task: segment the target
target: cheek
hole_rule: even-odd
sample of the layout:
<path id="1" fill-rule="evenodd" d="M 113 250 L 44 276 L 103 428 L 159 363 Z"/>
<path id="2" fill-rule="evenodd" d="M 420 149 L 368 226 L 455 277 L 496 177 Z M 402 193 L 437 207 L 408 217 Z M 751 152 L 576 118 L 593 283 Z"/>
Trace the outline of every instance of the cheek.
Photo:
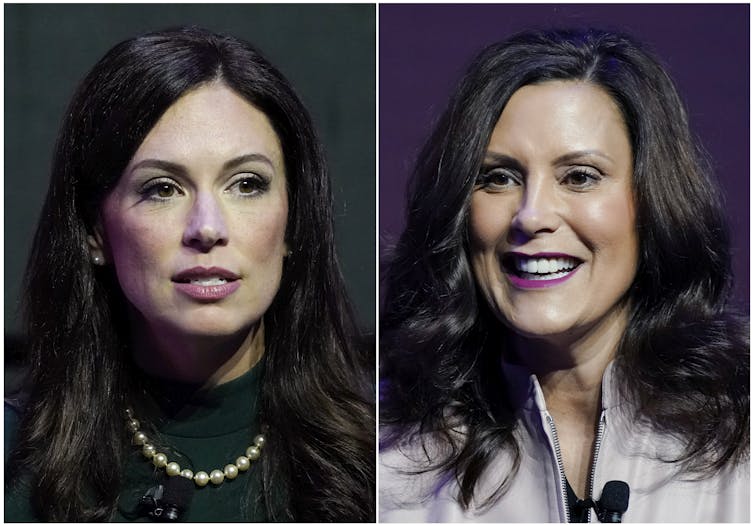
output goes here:
<path id="1" fill-rule="evenodd" d="M 601 252 L 603 256 L 609 256 L 611 260 L 615 259 L 635 266 L 638 253 L 638 239 L 636 230 L 635 206 L 630 195 L 616 194 L 595 202 L 588 203 L 579 210 L 583 231 L 589 231 L 588 240 L 595 252 Z"/>
<path id="2" fill-rule="evenodd" d="M 115 228 L 110 229 L 111 235 L 110 239 L 113 264 L 121 289 L 130 302 L 143 312 L 157 300 L 157 291 L 165 288 L 169 282 L 162 278 L 170 274 L 169 267 L 170 254 L 166 253 L 166 248 L 171 245 L 172 230 L 164 226 L 159 228 L 151 223 L 147 224 L 122 222 Z"/>
<path id="3" fill-rule="evenodd" d="M 500 202 L 492 203 L 488 196 L 476 192 L 472 197 L 469 215 L 469 236 L 473 253 L 494 251 L 499 242 L 503 240 L 507 234 L 510 218 L 505 207 Z"/>
<path id="4" fill-rule="evenodd" d="M 143 257 L 147 257 L 152 254 L 156 255 L 160 246 L 165 244 L 168 240 L 170 228 L 163 224 L 160 229 L 155 225 L 138 225 L 134 226 L 128 225 L 124 228 L 117 239 L 119 244 L 118 250 L 122 253 L 131 253 L 136 252 Z"/>
<path id="5" fill-rule="evenodd" d="M 235 230 L 241 233 L 246 254 L 250 259 L 258 261 L 274 261 L 283 257 L 286 252 L 285 236 L 287 221 L 287 207 L 284 202 L 279 205 L 246 216 L 237 224 Z"/>
<path id="6" fill-rule="evenodd" d="M 470 243 L 470 260 L 475 280 L 486 300 L 495 309 L 495 291 L 500 283 L 497 253 L 497 246 L 506 239 L 510 224 L 510 215 L 501 199 L 490 199 L 488 195 L 477 193 L 472 196 L 470 209 L 468 230 Z"/>
<path id="7" fill-rule="evenodd" d="M 174 231 L 166 221 L 159 222 L 147 221 L 149 215 L 138 218 L 119 215 L 115 221 L 105 219 L 105 233 L 107 240 L 107 248 L 121 289 L 128 300 L 142 312 L 155 302 L 156 291 L 164 286 L 162 277 L 168 272 L 167 265 L 171 255 L 166 252 L 173 243 Z"/>

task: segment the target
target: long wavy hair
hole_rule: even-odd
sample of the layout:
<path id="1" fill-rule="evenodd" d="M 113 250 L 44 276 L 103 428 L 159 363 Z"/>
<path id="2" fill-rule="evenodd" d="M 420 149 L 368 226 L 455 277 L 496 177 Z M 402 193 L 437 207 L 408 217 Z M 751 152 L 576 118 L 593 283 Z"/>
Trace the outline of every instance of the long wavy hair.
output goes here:
<path id="1" fill-rule="evenodd" d="M 78 88 L 67 111 L 56 147 L 49 190 L 35 237 L 26 275 L 25 323 L 30 346 L 28 396 L 20 423 L 18 441 L 6 470 L 6 482 L 28 472 L 32 473 L 32 503 L 40 519 L 59 521 L 107 520 L 114 512 L 129 438 L 124 430 L 123 409 L 140 395 L 132 380 L 139 375 L 130 358 L 124 300 L 111 269 L 93 268 L 86 240 L 102 202 L 149 131 L 167 109 L 189 90 L 220 80 L 268 116 L 281 141 L 287 174 L 289 206 L 286 237 L 293 252 L 286 260 L 279 292 L 264 317 L 266 365 L 259 403 L 259 418 L 267 427 L 268 444 L 261 459 L 265 505 L 271 521 L 372 521 L 375 513 L 373 348 L 356 326 L 335 255 L 331 192 L 323 154 L 309 115 L 287 80 L 248 43 L 194 27 L 147 34 L 118 44 L 100 60 Z"/>
<path id="2" fill-rule="evenodd" d="M 425 461 L 416 472 L 437 470 L 458 481 L 458 502 L 466 509 L 476 502 L 483 507 L 496 501 L 507 489 L 520 463 L 520 454 L 514 435 L 514 408 L 504 396 L 500 354 L 510 340 L 510 331 L 497 321 L 476 287 L 470 264 L 467 234 L 469 203 L 492 130 L 512 94 L 522 86 L 556 80 L 589 82 L 605 90 L 619 107 L 629 132 L 634 164 L 633 189 L 636 201 L 640 250 L 637 273 L 628 293 L 629 323 L 617 350 L 616 364 L 624 395 L 634 402 L 638 416 L 655 430 L 681 439 L 685 449 L 679 458 L 669 459 L 691 474 L 705 477 L 748 456 L 749 418 L 749 345 L 745 320 L 730 311 L 728 301 L 732 280 L 728 229 L 721 196 L 707 162 L 692 138 L 684 106 L 670 77 L 652 55 L 627 36 L 595 30 L 525 32 L 486 48 L 472 63 L 420 154 L 410 183 L 406 227 L 396 244 L 383 279 L 385 292 L 380 331 L 382 448 L 412 442 L 445 444 L 431 450 L 446 452 Z M 513 454 L 514 466 L 492 494 L 474 497 L 477 484 L 494 456 L 507 447 Z M 463 437 L 451 431 L 463 426 Z"/>

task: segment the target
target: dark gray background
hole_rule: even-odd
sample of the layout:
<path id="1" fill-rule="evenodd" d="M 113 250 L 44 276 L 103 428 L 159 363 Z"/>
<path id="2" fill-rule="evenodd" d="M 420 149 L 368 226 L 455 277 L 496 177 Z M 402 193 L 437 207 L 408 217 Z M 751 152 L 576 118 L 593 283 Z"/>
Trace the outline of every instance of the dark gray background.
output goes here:
<path id="1" fill-rule="evenodd" d="M 419 149 L 445 105 L 453 88 L 474 56 L 485 46 L 522 30 L 558 27 L 596 27 L 626 32 L 653 48 L 674 79 L 688 107 L 692 129 L 711 156 L 714 167 L 725 192 L 732 230 L 735 280 L 734 303 L 749 311 L 749 5 L 641 5 L 559 5 L 380 5 L 380 39 L 380 241 L 383 249 L 396 239 L 404 224 L 405 183 Z"/>
<path id="2" fill-rule="evenodd" d="M 287 76 L 313 116 L 329 162 L 335 198 L 337 248 L 349 291 L 364 325 L 373 329 L 375 314 L 375 82 L 375 5 L 86 5 L 5 5 L 5 320 L 6 334 L 19 331 L 17 311 L 21 278 L 49 178 L 49 166 L 56 134 L 67 104 L 78 82 L 104 53 L 116 43 L 141 33 L 181 25 L 198 25 L 248 40 Z"/>

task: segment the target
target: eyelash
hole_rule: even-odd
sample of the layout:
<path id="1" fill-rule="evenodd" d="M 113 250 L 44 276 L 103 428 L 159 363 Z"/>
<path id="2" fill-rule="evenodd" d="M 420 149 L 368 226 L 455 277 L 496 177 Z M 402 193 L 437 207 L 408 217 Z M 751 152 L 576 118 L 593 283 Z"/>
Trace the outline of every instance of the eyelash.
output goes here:
<path id="1" fill-rule="evenodd" d="M 498 167 L 493 168 L 486 168 L 477 176 L 475 184 L 479 187 L 484 188 L 489 188 L 494 185 L 498 188 L 507 188 L 514 185 L 508 184 L 499 184 L 499 180 L 495 180 L 496 177 L 505 177 L 513 181 L 517 185 L 521 184 L 520 176 L 517 177 L 511 170 Z"/>
<path id="2" fill-rule="evenodd" d="M 270 183 L 269 179 L 258 174 L 245 174 L 236 179 L 227 187 L 226 192 L 236 189 L 235 194 L 242 198 L 251 198 L 256 197 L 265 192 L 269 189 Z M 160 202 L 169 201 L 175 197 L 175 193 L 168 196 L 161 196 L 157 193 L 165 189 L 171 189 L 181 195 L 185 194 L 180 185 L 171 179 L 165 178 L 159 178 L 150 181 L 141 188 L 138 193 L 143 199 Z M 240 192 L 241 185 L 245 183 L 250 183 L 250 192 Z"/>
<path id="3" fill-rule="evenodd" d="M 486 168 L 477 176 L 475 184 L 478 187 L 483 189 L 502 190 L 514 186 L 518 186 L 522 185 L 522 177 L 509 169 L 497 167 L 490 169 Z M 577 168 L 568 172 L 562 176 L 559 182 L 576 190 L 583 190 L 593 187 L 601 181 L 602 176 L 591 171 L 581 168 Z M 513 184 L 500 184 L 500 181 L 494 179 L 504 177 L 513 182 Z M 584 177 L 583 182 L 575 183 L 573 177 Z"/>
<path id="4" fill-rule="evenodd" d="M 256 174 L 247 174 L 235 180 L 229 187 L 229 189 L 235 187 L 239 190 L 238 195 L 245 198 L 255 197 L 262 194 L 268 190 L 270 185 L 269 179 L 263 176 Z M 240 192 L 241 183 L 250 182 L 252 191 L 247 193 Z"/>
<path id="5" fill-rule="evenodd" d="M 591 171 L 579 168 L 577 168 L 566 173 L 560 180 L 561 184 L 569 184 L 568 182 L 570 179 L 570 186 L 575 189 L 587 189 L 592 187 L 601 182 L 602 176 Z M 584 177 L 584 182 L 576 185 L 573 181 L 573 176 Z"/>
<path id="6" fill-rule="evenodd" d="M 166 201 L 171 199 L 174 195 L 166 196 L 159 196 L 158 193 L 160 190 L 169 188 L 177 192 L 182 193 L 180 186 L 176 184 L 173 180 L 164 178 L 158 178 L 147 182 L 139 191 L 139 195 L 144 199 L 155 201 Z"/>

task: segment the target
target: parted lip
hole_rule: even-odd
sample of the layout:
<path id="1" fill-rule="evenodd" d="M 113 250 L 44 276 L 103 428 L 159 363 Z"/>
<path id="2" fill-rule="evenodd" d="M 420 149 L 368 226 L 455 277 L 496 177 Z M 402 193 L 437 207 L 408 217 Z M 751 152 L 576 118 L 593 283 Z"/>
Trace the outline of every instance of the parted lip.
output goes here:
<path id="1" fill-rule="evenodd" d="M 215 277 L 222 278 L 228 281 L 232 281 L 240 279 L 240 276 L 230 270 L 220 267 L 216 267 L 214 266 L 209 268 L 199 266 L 183 270 L 174 275 L 171 279 L 175 282 L 187 282 L 198 279 Z"/>

